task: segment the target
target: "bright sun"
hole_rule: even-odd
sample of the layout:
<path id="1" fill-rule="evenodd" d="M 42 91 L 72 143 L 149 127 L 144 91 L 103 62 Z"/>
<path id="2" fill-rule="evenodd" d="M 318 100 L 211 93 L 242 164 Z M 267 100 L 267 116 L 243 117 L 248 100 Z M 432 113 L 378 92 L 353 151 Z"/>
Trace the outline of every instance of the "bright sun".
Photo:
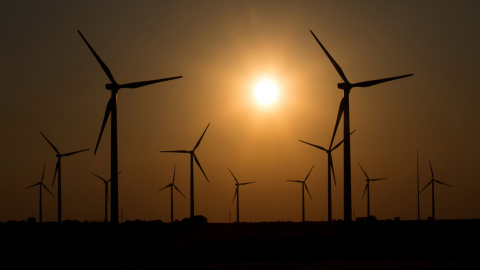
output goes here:
<path id="1" fill-rule="evenodd" d="M 255 89 L 254 94 L 257 101 L 264 105 L 268 105 L 271 104 L 277 100 L 278 94 L 278 88 L 276 84 L 276 83 L 271 80 L 261 80 L 255 87 Z"/>

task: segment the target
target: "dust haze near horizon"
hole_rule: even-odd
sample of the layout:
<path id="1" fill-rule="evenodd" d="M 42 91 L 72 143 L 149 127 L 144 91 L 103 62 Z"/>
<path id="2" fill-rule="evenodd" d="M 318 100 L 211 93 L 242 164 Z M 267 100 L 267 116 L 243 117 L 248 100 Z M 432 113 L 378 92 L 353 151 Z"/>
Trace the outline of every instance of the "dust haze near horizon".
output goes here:
<path id="1" fill-rule="evenodd" d="M 56 195 L 56 186 L 51 186 L 56 160 L 55 153 L 38 132 L 43 132 L 62 153 L 92 147 L 88 152 L 62 159 L 62 203 L 64 219 L 103 221 L 104 215 L 104 184 L 89 172 L 110 178 L 110 119 L 96 156 L 93 152 L 110 94 L 105 88 L 108 79 L 78 34 L 80 30 L 112 72 L 117 82 L 123 83 L 176 76 L 183 78 L 136 89 L 122 89 L 118 95 L 119 201 L 125 220 L 170 220 L 170 193 L 159 189 L 170 183 L 176 163 L 176 184 L 187 198 L 174 194 L 176 220 L 189 216 L 189 155 L 163 153 L 159 150 L 191 150 L 207 125 L 211 123 L 196 154 L 211 183 L 195 168 L 195 213 L 207 217 L 210 223 L 235 221 L 234 181 L 227 168 L 231 169 L 240 182 L 257 181 L 241 191 L 241 221 L 301 221 L 301 187 L 284 181 L 288 179 L 304 179 L 310 168 L 315 165 L 307 183 L 314 201 L 306 200 L 306 221 L 327 221 L 327 154 L 302 143 L 300 139 L 328 148 L 343 92 L 336 87 L 342 80 L 308 30 L 313 31 L 342 68 L 351 82 L 362 81 L 413 73 L 411 77 L 367 88 L 354 88 L 350 96 L 351 129 L 357 129 L 352 136 L 352 206 L 355 217 L 366 216 L 366 198 L 362 200 L 365 183 L 359 162 L 371 178 L 385 177 L 389 179 L 370 185 L 371 213 L 380 219 L 417 219 L 416 150 L 420 157 L 420 189 L 430 181 L 430 159 L 437 179 L 454 187 L 435 187 L 436 219 L 480 218 L 480 175 L 478 171 L 480 146 L 477 142 L 480 96 L 477 81 L 480 69 L 479 1 L 138 1 L 67 1 L 3 1 L 0 8 L 1 56 L 1 111 L 0 222 L 38 217 L 38 190 L 24 188 L 39 181 L 46 161 L 45 185 Z M 343 151 L 341 146 L 333 155 L 337 185 L 332 188 L 333 219 L 343 219 Z M 278 100 L 267 107 L 256 102 L 253 93 L 256 83 L 266 78 L 276 81 L 279 89 Z M 43 221 L 56 221 L 56 200 L 47 194 L 43 198 Z M 431 216 L 431 189 L 421 192 L 421 219 Z M 343 139 L 343 132 L 337 132 L 336 143 Z"/>

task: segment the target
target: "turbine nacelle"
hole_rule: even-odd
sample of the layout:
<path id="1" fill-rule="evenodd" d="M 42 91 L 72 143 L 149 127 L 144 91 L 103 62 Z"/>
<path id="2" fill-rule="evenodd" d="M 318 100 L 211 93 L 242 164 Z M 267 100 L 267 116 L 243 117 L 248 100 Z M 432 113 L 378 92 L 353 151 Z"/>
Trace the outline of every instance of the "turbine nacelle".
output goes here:
<path id="1" fill-rule="evenodd" d="M 349 83 L 348 83 L 342 82 L 344 83 L 338 83 L 337 86 L 339 89 L 346 90 L 350 90 L 352 87 L 353 86 Z"/>
<path id="2" fill-rule="evenodd" d="M 105 86 L 107 90 L 116 91 L 118 91 L 120 88 L 118 84 L 114 83 L 108 83 L 110 84 L 106 84 Z"/>

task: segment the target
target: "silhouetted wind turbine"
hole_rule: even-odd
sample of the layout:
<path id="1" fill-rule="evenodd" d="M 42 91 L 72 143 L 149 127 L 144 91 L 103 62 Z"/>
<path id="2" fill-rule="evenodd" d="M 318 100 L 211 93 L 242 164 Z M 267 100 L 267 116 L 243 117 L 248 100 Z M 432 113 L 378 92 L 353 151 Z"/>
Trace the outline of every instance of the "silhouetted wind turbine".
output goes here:
<path id="1" fill-rule="evenodd" d="M 237 200 L 237 223 L 239 223 L 240 222 L 239 217 L 239 186 L 244 185 L 246 185 L 251 184 L 256 182 L 251 182 L 239 183 L 238 181 L 231 170 L 228 167 L 228 169 L 232 175 L 236 183 L 236 188 L 234 196 L 232 203 L 235 201 L 235 196 Z"/>
<path id="2" fill-rule="evenodd" d="M 435 179 L 434 174 L 430 160 L 429 161 L 431 172 L 432 177 L 428 184 L 419 192 L 421 192 L 427 188 L 431 183 L 432 187 L 432 220 L 435 220 L 435 208 L 434 191 L 434 185 L 436 181 L 437 183 L 451 187 L 452 187 L 451 185 L 444 183 Z"/>
<path id="3" fill-rule="evenodd" d="M 175 179 L 175 170 L 176 166 L 175 164 L 174 169 L 173 178 L 172 183 L 169 184 L 163 188 L 158 191 L 160 191 L 165 189 L 169 187 L 170 187 L 171 199 L 171 223 L 173 223 L 174 219 L 174 215 L 173 198 L 173 188 L 174 188 L 185 198 L 186 198 L 184 195 L 177 187 L 174 183 Z"/>
<path id="4" fill-rule="evenodd" d="M 105 186 L 105 222 L 108 222 L 108 203 L 109 199 L 108 192 L 108 184 L 111 180 L 112 179 L 106 180 L 100 176 L 92 172 L 90 173 L 92 174 L 104 182 Z M 122 172 L 118 172 L 119 175 Z"/>
<path id="5" fill-rule="evenodd" d="M 65 156 L 69 156 L 82 152 L 89 150 L 90 148 L 85 149 L 77 151 L 61 154 L 57 149 L 46 137 L 42 132 L 40 132 L 41 134 L 54 150 L 56 153 L 57 161 L 54 176 L 52 183 L 52 187 L 53 185 L 58 171 L 58 193 L 57 197 L 58 201 L 58 223 L 61 223 L 62 219 L 61 197 L 61 158 Z"/>
<path id="6" fill-rule="evenodd" d="M 137 88 L 165 81 L 181 78 L 184 76 L 172 77 L 154 80 L 137 82 L 122 84 L 118 84 L 107 66 L 96 53 L 79 30 L 77 30 L 80 35 L 108 77 L 111 83 L 105 85 L 106 89 L 111 91 L 111 97 L 108 102 L 100 133 L 96 145 L 94 154 L 96 154 L 104 129 L 110 113 L 112 114 L 111 121 L 111 195 L 112 199 L 111 208 L 111 222 L 116 224 L 118 221 L 118 175 L 117 176 L 118 168 L 117 127 L 117 92 L 123 88 Z"/>
<path id="7" fill-rule="evenodd" d="M 343 82 L 338 84 L 338 88 L 344 91 L 344 165 L 344 221 L 351 221 L 352 219 L 351 187 L 351 167 L 350 144 L 350 135 L 349 100 L 349 94 L 351 89 L 355 87 L 369 87 L 378 84 L 414 75 L 410 74 L 405 75 L 375 80 L 361 82 L 353 84 L 349 82 L 341 68 L 321 43 L 312 31 L 310 31 L 335 68 L 337 72 L 343 80 Z"/>
<path id="8" fill-rule="evenodd" d="M 332 209 L 331 186 L 331 176 L 333 173 L 333 178 L 336 186 L 335 174 L 334 171 L 333 163 L 332 152 L 340 146 L 343 142 L 343 140 L 333 147 L 332 147 L 335 137 L 338 126 L 339 123 L 343 112 L 343 98 L 342 101 L 341 101 L 337 118 L 336 123 L 334 130 L 329 148 L 327 149 L 323 147 L 310 143 L 300 140 L 299 141 L 312 146 L 316 148 L 320 149 L 326 152 L 328 157 L 327 163 L 328 185 L 328 221 L 332 221 Z M 353 134 L 354 130 L 350 135 Z"/>
<path id="9" fill-rule="evenodd" d="M 387 179 L 388 178 L 382 178 L 370 179 L 365 171 L 359 163 L 359 165 L 366 177 L 366 184 L 364 192 L 362 198 L 362 200 L 365 195 L 365 192 L 367 192 L 367 217 L 371 216 L 370 215 L 370 193 L 369 189 L 370 181 L 375 181 Z"/>
<path id="10" fill-rule="evenodd" d="M 42 175 L 41 180 L 42 181 L 37 182 L 37 183 L 27 187 L 25 188 L 28 189 L 38 185 L 39 187 L 39 223 L 42 223 L 42 186 L 49 193 L 54 197 L 55 197 L 48 189 L 43 183 L 45 171 L 45 163 L 44 166 Z"/>
<path id="11" fill-rule="evenodd" d="M 197 165 L 200 169 L 208 182 L 209 182 L 208 178 L 205 173 L 198 160 L 195 154 L 195 151 L 199 145 L 202 139 L 210 124 L 211 123 L 209 123 L 198 141 L 194 147 L 193 150 L 184 150 L 164 151 L 160 151 L 160 152 L 181 153 L 185 153 L 190 154 L 190 217 L 194 218 L 194 180 L 193 165 L 193 161 L 194 159 Z"/>
<path id="12" fill-rule="evenodd" d="M 305 209 L 304 194 L 305 189 L 308 193 L 312 201 L 314 201 L 313 200 L 306 184 L 306 180 L 307 180 L 314 166 L 312 166 L 312 167 L 307 175 L 303 181 L 299 180 L 287 180 L 285 181 L 292 182 L 297 182 L 302 184 L 302 222 L 305 222 Z"/>

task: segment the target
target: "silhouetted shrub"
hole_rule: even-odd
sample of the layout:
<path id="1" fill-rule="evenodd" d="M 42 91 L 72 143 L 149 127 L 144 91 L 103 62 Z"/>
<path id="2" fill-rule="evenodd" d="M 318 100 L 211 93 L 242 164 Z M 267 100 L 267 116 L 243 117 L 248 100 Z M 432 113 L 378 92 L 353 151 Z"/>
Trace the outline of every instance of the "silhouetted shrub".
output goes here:
<path id="1" fill-rule="evenodd" d="M 207 218 L 201 215 L 197 215 L 191 218 L 184 218 L 180 223 L 183 228 L 188 229 L 198 229 L 203 228 L 206 226 L 207 222 Z"/>
<path id="2" fill-rule="evenodd" d="M 35 217 L 31 217 L 27 219 L 27 224 L 35 224 L 36 222 L 36 218 Z"/>

